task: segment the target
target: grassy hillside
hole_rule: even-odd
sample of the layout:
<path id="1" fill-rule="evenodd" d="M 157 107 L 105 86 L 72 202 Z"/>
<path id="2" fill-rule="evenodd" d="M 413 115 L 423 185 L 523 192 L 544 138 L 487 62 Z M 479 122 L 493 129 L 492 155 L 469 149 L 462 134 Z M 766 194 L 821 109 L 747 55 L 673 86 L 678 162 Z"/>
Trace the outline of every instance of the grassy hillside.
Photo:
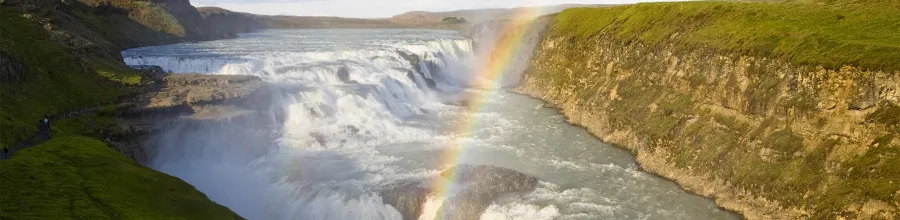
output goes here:
<path id="1" fill-rule="evenodd" d="M 166 43 L 173 38 L 155 36 L 168 36 L 120 15 L 77 4 L 59 4 L 42 14 L 23 11 L 18 7 L 0 5 L 0 59 L 0 74 L 4 80 L 0 84 L 0 144 L 10 146 L 35 134 L 38 120 L 45 114 L 51 116 L 78 109 L 114 102 L 120 97 L 133 93 L 143 81 L 140 75 L 123 64 L 118 53 L 120 49 L 131 46 Z M 0 219 L 241 219 L 228 209 L 211 201 L 203 194 L 180 179 L 146 168 L 97 139 L 118 131 L 113 117 L 116 106 L 111 105 L 78 117 L 59 120 L 54 123 L 52 140 L 17 152 L 13 158 L 0 161 Z M 130 39 L 129 35 L 142 38 Z"/>
<path id="2" fill-rule="evenodd" d="M 47 32 L 33 20 L 28 18 L 28 14 L 2 6 L 0 13 L 0 37 L 0 50 L 10 55 L 27 68 L 27 72 L 14 74 L 24 74 L 24 79 L 20 82 L 3 82 L 0 86 L 0 128 L 0 142 L 6 147 L 37 132 L 37 121 L 45 115 L 55 115 L 70 110 L 116 100 L 119 96 L 132 90 L 121 84 L 136 84 L 141 80 L 139 75 L 116 61 L 104 61 L 97 59 L 84 60 L 74 54 L 66 47 L 51 39 Z"/>
<path id="3" fill-rule="evenodd" d="M 783 58 L 799 64 L 821 65 L 830 68 L 838 68 L 842 65 L 852 65 L 864 68 L 887 70 L 900 70 L 900 18 L 900 2 L 888 1 L 828 1 L 783 3 L 775 2 L 742 3 L 720 2 L 652 3 L 609 8 L 585 9 L 570 9 L 559 14 L 557 28 L 552 34 L 587 38 L 603 35 L 611 36 L 624 41 L 639 41 L 653 45 L 672 42 L 687 48 L 705 47 L 722 52 L 733 52 Z"/>
<path id="4" fill-rule="evenodd" d="M 193 187 L 181 180 L 142 166 L 95 139 L 79 136 L 70 136 L 56 138 L 39 146 L 25 150 L 10 160 L 0 162 L 0 189 L 3 193 L 0 197 L 0 218 L 5 219 L 239 219 L 241 218 L 221 205 L 209 202 L 208 198 Z"/>

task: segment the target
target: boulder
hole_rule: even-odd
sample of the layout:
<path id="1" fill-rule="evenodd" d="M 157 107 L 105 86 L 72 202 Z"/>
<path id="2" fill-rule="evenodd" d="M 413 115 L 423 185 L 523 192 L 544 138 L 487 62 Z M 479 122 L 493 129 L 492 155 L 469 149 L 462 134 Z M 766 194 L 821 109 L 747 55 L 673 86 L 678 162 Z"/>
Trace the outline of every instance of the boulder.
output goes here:
<path id="1" fill-rule="evenodd" d="M 509 169 L 487 165 L 459 165 L 441 173 L 439 176 L 459 187 L 458 191 L 445 200 L 438 212 L 439 219 L 465 220 L 478 219 L 485 209 L 498 198 L 506 194 L 531 192 L 536 188 L 538 181 L 536 177 Z M 423 207 L 429 193 L 437 190 L 428 189 L 425 182 L 410 181 L 390 185 L 381 194 L 384 203 L 392 206 L 400 212 L 404 220 L 416 220 L 422 215 Z"/>

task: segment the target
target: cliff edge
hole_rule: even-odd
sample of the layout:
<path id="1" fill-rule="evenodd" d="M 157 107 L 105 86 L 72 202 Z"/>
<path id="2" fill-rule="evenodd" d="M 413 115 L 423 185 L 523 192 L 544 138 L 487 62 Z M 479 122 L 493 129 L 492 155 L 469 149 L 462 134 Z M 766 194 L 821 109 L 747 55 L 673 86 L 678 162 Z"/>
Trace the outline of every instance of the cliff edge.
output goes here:
<path id="1" fill-rule="evenodd" d="M 833 1 L 829 2 L 758 2 L 754 3 L 702 2 L 641 4 L 599 9 L 570 9 L 559 14 L 545 32 L 518 92 L 542 99 L 557 107 L 571 123 L 582 126 L 605 141 L 632 150 L 644 169 L 676 181 L 690 191 L 713 198 L 722 207 L 739 212 L 749 219 L 898 219 L 900 204 L 900 61 L 900 17 L 900 8 L 896 3 L 873 1 Z"/>

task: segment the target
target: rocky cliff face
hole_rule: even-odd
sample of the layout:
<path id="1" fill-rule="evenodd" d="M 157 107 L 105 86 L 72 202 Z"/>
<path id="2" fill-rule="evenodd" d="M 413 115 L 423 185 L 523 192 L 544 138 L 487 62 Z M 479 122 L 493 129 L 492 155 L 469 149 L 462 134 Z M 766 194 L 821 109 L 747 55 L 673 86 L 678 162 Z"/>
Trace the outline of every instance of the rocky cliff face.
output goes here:
<path id="1" fill-rule="evenodd" d="M 252 120 L 244 116 L 249 116 L 260 110 L 268 107 L 261 103 L 266 103 L 271 96 L 266 93 L 271 91 L 258 77 L 250 76 L 213 75 L 191 74 L 160 74 L 156 70 L 161 68 L 150 66 L 140 66 L 147 75 L 156 75 L 153 80 L 157 81 L 155 87 L 127 100 L 124 104 L 120 104 L 121 108 L 117 117 L 117 123 L 123 132 L 115 135 L 109 141 L 117 150 L 127 155 L 139 163 L 145 163 L 149 152 L 153 150 L 147 142 L 151 135 L 173 123 L 192 124 L 207 124 L 239 119 Z"/>
<path id="2" fill-rule="evenodd" d="M 799 65 L 777 59 L 733 53 L 714 52 L 701 46 L 687 48 L 667 43 L 651 46 L 635 41 L 621 41 L 607 36 L 584 39 L 546 34 L 539 46 L 518 92 L 542 99 L 554 105 L 574 124 L 582 126 L 605 141 L 632 150 L 644 169 L 674 180 L 690 191 L 713 198 L 723 207 L 740 212 L 750 219 L 852 218 L 865 219 L 897 219 L 900 205 L 900 72 L 865 70 L 848 66 L 838 69 Z M 548 32 L 557 27 L 550 25 Z"/>
<path id="3" fill-rule="evenodd" d="M 196 8 L 190 4 L 189 0 L 162 0 L 158 3 L 164 4 L 164 8 L 172 15 L 185 30 L 185 37 L 191 40 L 213 40 L 226 38 L 231 36 L 228 32 L 223 29 L 216 29 L 210 21 L 206 20 Z M 217 24 L 220 26 L 223 24 Z"/>
<path id="4" fill-rule="evenodd" d="M 265 23 L 264 18 L 256 15 L 231 11 L 216 7 L 201 7 L 197 9 L 205 20 L 209 21 L 213 29 L 221 32 L 225 34 L 234 35 L 238 33 L 247 33 L 267 28 Z"/>

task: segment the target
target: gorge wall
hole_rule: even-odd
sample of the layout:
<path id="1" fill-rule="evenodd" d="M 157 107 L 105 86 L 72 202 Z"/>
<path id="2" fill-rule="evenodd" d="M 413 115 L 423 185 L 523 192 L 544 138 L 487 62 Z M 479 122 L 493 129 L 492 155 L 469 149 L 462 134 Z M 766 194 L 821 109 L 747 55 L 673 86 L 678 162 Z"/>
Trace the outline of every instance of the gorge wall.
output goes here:
<path id="1" fill-rule="evenodd" d="M 560 110 L 571 123 L 582 126 L 606 142 L 615 144 L 634 152 L 643 169 L 674 180 L 688 190 L 715 199 L 720 206 L 739 212 L 749 219 L 833 219 L 843 217 L 854 219 L 897 219 L 900 205 L 900 73 L 892 66 L 875 64 L 876 59 L 860 60 L 833 59 L 838 67 L 822 67 L 825 63 L 807 63 L 789 55 L 767 53 L 751 46 L 746 48 L 721 46 L 717 41 L 697 37 L 718 24 L 704 19 L 726 19 L 727 13 L 793 13 L 804 7 L 819 7 L 816 13 L 838 11 L 840 15 L 856 9 L 835 6 L 758 3 L 689 3 L 685 4 L 645 4 L 607 9 L 586 9 L 568 10 L 557 16 L 544 33 L 518 92 L 545 100 Z M 742 26 L 764 37 L 766 26 Z M 726 40 L 741 41 L 740 36 L 718 36 Z M 873 55 L 882 60 L 896 53 Z M 813 32 L 808 37 L 820 37 L 826 33 Z M 788 36 L 777 40 L 782 42 L 796 40 Z M 811 20 L 817 17 L 808 13 L 801 16 Z M 672 15 L 683 19 L 661 20 Z M 846 35 L 852 35 L 855 29 L 845 29 Z M 874 56 L 868 51 L 855 56 Z M 641 22 L 643 26 L 635 26 L 628 22 Z M 765 12 L 757 9 L 775 7 Z"/>

